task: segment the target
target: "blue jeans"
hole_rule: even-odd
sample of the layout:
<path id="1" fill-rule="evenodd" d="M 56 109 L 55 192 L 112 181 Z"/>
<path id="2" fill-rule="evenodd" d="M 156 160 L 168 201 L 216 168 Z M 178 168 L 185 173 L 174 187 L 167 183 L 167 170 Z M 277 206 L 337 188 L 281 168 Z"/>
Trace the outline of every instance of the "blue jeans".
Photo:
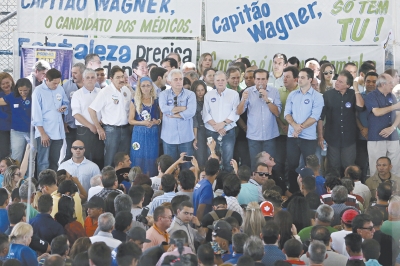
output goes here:
<path id="1" fill-rule="evenodd" d="M 116 126 L 104 125 L 103 128 L 107 137 L 104 141 L 105 146 L 104 153 L 104 166 L 113 166 L 114 157 L 117 152 L 123 152 L 129 155 L 130 149 L 130 144 L 131 136 L 130 131 L 128 125 L 122 126 Z"/>
<path id="2" fill-rule="evenodd" d="M 234 168 L 230 165 L 230 161 L 233 159 L 234 147 L 236 138 L 235 133 L 235 128 L 232 129 L 227 131 L 225 136 L 222 137 L 222 141 L 218 141 L 219 133 L 206 129 L 206 133 L 207 137 L 212 137 L 216 143 L 216 150 L 218 150 L 221 152 L 222 162 L 223 169 L 228 172 L 232 172 Z"/>
<path id="3" fill-rule="evenodd" d="M 274 158 L 276 153 L 276 138 L 274 138 L 274 139 L 262 141 L 248 139 L 249 150 L 250 154 L 251 162 L 251 167 L 252 171 L 256 171 L 256 162 L 255 158 L 257 154 L 264 151 L 268 153 L 270 156 Z"/>
<path id="4" fill-rule="evenodd" d="M 299 187 L 297 181 L 297 177 L 298 175 L 295 169 L 299 166 L 300 156 L 302 156 L 305 162 L 306 157 L 315 153 L 317 145 L 317 140 L 309 140 L 300 138 L 296 138 L 288 137 L 287 140 L 287 155 L 288 171 L 289 191 L 293 193 L 299 191 Z"/>
<path id="5" fill-rule="evenodd" d="M 55 171 L 57 171 L 58 167 L 58 163 L 60 156 L 60 152 L 63 144 L 63 140 L 51 140 L 50 138 L 50 145 L 47 147 L 42 146 L 41 141 L 41 137 L 37 137 L 39 138 L 36 138 L 37 146 L 37 170 L 38 176 L 41 171 L 42 171 L 46 169 L 51 169 Z"/>
<path id="6" fill-rule="evenodd" d="M 11 147 L 11 153 L 12 151 L 11 157 L 12 159 L 17 160 L 21 163 L 24 155 L 27 143 L 25 137 L 25 136 L 29 137 L 29 132 L 24 132 L 18 131 L 11 129 L 10 133 Z"/>
<path id="7" fill-rule="evenodd" d="M 185 152 L 186 152 L 186 156 L 193 156 L 193 143 L 192 141 L 184 143 L 178 144 L 169 144 L 164 141 L 163 142 L 163 148 L 164 154 L 168 155 L 172 157 L 174 161 L 177 161 L 180 156 L 180 153 Z M 181 165 L 182 169 L 189 169 L 191 165 L 192 164 L 188 162 Z"/>

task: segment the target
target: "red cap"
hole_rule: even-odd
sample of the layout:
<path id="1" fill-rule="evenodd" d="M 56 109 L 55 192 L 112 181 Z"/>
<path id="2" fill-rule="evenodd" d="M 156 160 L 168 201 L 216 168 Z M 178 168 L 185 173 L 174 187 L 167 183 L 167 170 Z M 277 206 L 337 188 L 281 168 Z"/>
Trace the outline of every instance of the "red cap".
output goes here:
<path id="1" fill-rule="evenodd" d="M 272 217 L 274 216 L 274 207 L 272 203 L 268 201 L 265 201 L 260 204 L 260 208 L 263 215 L 263 216 Z"/>
<path id="2" fill-rule="evenodd" d="M 346 210 L 343 214 L 342 217 L 342 221 L 347 224 L 351 224 L 353 219 L 358 215 L 360 214 L 355 210 L 351 209 L 348 209 L 350 210 Z"/>

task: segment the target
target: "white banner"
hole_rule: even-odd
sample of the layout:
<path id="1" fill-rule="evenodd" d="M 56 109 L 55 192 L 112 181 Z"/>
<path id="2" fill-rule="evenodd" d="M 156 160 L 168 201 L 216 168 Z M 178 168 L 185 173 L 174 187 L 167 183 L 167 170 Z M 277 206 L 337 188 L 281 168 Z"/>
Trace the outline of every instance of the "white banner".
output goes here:
<path id="1" fill-rule="evenodd" d="M 124 36 L 147 37 L 193 37 L 200 36 L 201 16 L 202 4 L 201 0 L 57 0 L 18 0 L 18 31 L 23 32 L 54 33 L 60 33 L 74 35 Z"/>
<path id="2" fill-rule="evenodd" d="M 365 1 L 361 0 L 338 0 L 334 1 L 322 0 L 281 0 L 277 1 L 267 0 L 256 0 L 252 1 L 238 0 L 206 0 L 206 39 L 210 41 L 244 42 L 276 44 L 310 44 L 355 45 L 378 44 L 384 40 L 392 26 L 392 19 L 391 10 L 395 7 L 394 0 Z"/>
<path id="3" fill-rule="evenodd" d="M 231 61 L 241 57 L 246 57 L 250 60 L 252 65 L 256 65 L 261 68 L 272 71 L 272 60 L 275 53 L 283 53 L 289 58 L 295 55 L 300 61 L 302 66 L 304 66 L 304 61 L 309 58 L 315 58 L 319 60 L 328 60 L 335 65 L 337 71 L 342 70 L 344 65 L 348 62 L 353 62 L 359 67 L 365 60 L 372 60 L 376 62 L 378 74 L 383 72 L 384 64 L 384 50 L 379 46 L 374 46 L 356 47 L 352 46 L 304 45 L 253 44 L 249 43 L 245 44 L 241 43 L 213 42 L 201 42 L 201 53 L 207 52 L 212 54 L 213 58 L 213 67 L 217 68 L 225 71 Z"/>
<path id="4" fill-rule="evenodd" d="M 170 52 L 174 52 L 180 54 L 183 62 L 196 62 L 197 52 L 197 40 L 167 40 L 145 39 L 100 38 L 95 38 L 91 39 L 82 37 L 48 36 L 47 44 L 48 48 L 55 47 L 63 47 L 74 48 L 73 59 L 73 63 L 81 62 L 84 63 L 85 56 L 89 53 L 95 53 L 99 55 L 103 66 L 110 71 L 114 65 L 118 65 L 127 70 L 130 75 L 132 72 L 131 67 L 132 61 L 138 58 L 144 58 L 150 63 L 155 63 L 160 66 L 161 60 L 167 56 Z M 44 45 L 46 35 L 42 34 L 19 33 L 15 32 L 14 37 L 14 56 L 14 66 L 20 66 L 20 54 L 18 49 L 21 45 L 28 46 L 37 46 Z M 19 68 L 15 68 L 14 77 L 19 78 Z"/>

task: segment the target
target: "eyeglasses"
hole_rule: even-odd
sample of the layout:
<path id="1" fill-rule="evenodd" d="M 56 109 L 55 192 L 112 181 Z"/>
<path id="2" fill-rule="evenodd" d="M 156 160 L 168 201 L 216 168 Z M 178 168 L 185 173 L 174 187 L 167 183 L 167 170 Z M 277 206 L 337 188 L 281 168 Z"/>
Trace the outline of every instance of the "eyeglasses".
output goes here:
<path id="1" fill-rule="evenodd" d="M 265 172 L 256 172 L 256 174 L 258 174 L 260 176 L 265 176 L 265 177 L 269 176 L 269 173 Z"/>
<path id="2" fill-rule="evenodd" d="M 73 151 L 74 150 L 79 150 L 77 149 L 82 150 L 86 149 L 82 146 L 72 146 Z"/>
<path id="3" fill-rule="evenodd" d="M 333 71 L 326 71 L 328 72 L 323 72 L 324 75 L 333 74 Z"/>
<path id="4" fill-rule="evenodd" d="M 362 229 L 372 231 L 373 231 L 374 227 L 372 225 L 371 227 L 366 227 L 368 228 L 363 227 L 359 229 Z"/>
<path id="5" fill-rule="evenodd" d="M 175 96 L 174 99 L 174 106 L 177 106 L 177 97 L 179 96 Z"/>
<path id="6" fill-rule="evenodd" d="M 183 212 L 184 215 L 188 215 L 193 216 L 195 214 L 193 213 L 187 212 Z"/>

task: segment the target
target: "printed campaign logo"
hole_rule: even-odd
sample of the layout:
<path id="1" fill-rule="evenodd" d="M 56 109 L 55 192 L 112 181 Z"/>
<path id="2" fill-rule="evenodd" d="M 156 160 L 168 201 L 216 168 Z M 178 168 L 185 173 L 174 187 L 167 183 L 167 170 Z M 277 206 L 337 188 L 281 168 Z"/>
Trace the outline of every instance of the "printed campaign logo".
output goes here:
<path id="1" fill-rule="evenodd" d="M 309 99 L 305 99 L 304 102 L 305 104 L 309 104 L 310 102 L 310 100 Z"/>
<path id="2" fill-rule="evenodd" d="M 216 98 L 211 98 L 211 102 L 216 102 Z"/>
<path id="3" fill-rule="evenodd" d="M 346 102 L 345 105 L 346 108 L 350 108 L 351 107 L 351 103 L 350 102 Z"/>

